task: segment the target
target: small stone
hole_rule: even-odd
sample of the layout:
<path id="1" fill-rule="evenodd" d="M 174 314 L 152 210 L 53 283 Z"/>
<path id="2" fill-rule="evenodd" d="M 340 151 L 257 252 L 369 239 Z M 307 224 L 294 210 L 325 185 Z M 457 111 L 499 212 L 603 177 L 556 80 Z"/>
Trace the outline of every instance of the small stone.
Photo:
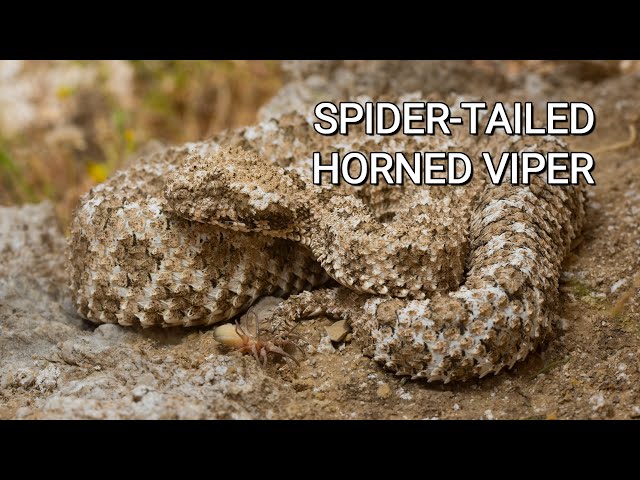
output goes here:
<path id="1" fill-rule="evenodd" d="M 589 399 L 589 402 L 592 406 L 592 410 L 597 411 L 604 407 L 606 403 L 604 396 L 602 392 L 599 392 L 595 394 Z"/>
<path id="2" fill-rule="evenodd" d="M 351 330 L 346 320 L 340 320 L 325 328 L 327 334 L 332 341 L 338 343 L 343 341 L 350 332 Z"/>
<path id="3" fill-rule="evenodd" d="M 320 340 L 318 347 L 316 348 L 317 352 L 325 354 L 335 353 L 335 348 L 334 348 L 330 337 L 328 336 L 323 336 Z"/>
<path id="4" fill-rule="evenodd" d="M 156 386 L 157 382 L 154 376 L 149 372 L 147 372 L 143 374 L 138 378 L 138 386 L 142 386 L 151 387 Z"/>
<path id="5" fill-rule="evenodd" d="M 388 384 L 384 383 L 382 383 L 378 388 L 376 393 L 378 397 L 383 398 L 388 398 L 391 394 L 391 389 Z"/>
<path id="6" fill-rule="evenodd" d="M 114 340 L 126 335 L 126 331 L 120 326 L 115 324 L 106 323 L 100 325 L 95 329 L 94 334 L 102 336 L 106 339 L 110 339 Z"/>
<path id="7" fill-rule="evenodd" d="M 397 392 L 397 394 L 400 399 L 408 401 L 413 399 L 411 398 L 413 398 L 411 394 L 403 389 L 404 388 L 399 388 Z"/>
<path id="8" fill-rule="evenodd" d="M 135 402 L 139 402 L 145 395 L 151 391 L 150 387 L 144 385 L 140 385 L 133 389 L 131 393 L 132 397 Z"/>
<path id="9" fill-rule="evenodd" d="M 619 288 L 623 286 L 627 283 L 627 279 L 620 279 L 612 285 L 610 289 L 611 293 L 615 293 Z"/>
<path id="10" fill-rule="evenodd" d="M 19 419 L 23 419 L 28 417 L 32 413 L 30 408 L 28 407 L 21 407 L 16 410 L 16 418 Z"/>

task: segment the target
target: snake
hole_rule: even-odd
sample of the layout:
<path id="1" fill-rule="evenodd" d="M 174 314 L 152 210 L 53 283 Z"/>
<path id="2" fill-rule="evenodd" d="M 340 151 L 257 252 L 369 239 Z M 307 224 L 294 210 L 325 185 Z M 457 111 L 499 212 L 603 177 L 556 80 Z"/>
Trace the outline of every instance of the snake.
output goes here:
<path id="1" fill-rule="evenodd" d="M 68 250 L 72 291 L 80 315 L 94 322 L 149 326 L 181 326 L 208 325 L 232 319 L 265 295 L 287 298 L 273 312 L 273 332 L 305 318 L 321 314 L 347 320 L 362 351 L 393 373 L 445 383 L 481 377 L 511 367 L 544 341 L 554 325 L 561 265 L 584 224 L 586 198 L 585 185 L 548 185 L 542 177 L 534 176 L 529 185 L 494 184 L 481 172 L 480 152 L 522 151 L 551 152 L 567 147 L 556 137 L 472 136 L 458 130 L 449 136 L 383 137 L 355 133 L 348 136 L 321 137 L 314 133 L 307 117 L 291 111 L 249 127 L 227 131 L 205 141 L 160 148 L 137 158 L 83 197 L 73 219 Z M 311 159 L 314 151 L 332 152 L 417 151 L 464 151 L 476 162 L 474 179 L 467 185 L 425 186 L 406 181 L 401 185 L 314 185 L 311 180 Z"/>

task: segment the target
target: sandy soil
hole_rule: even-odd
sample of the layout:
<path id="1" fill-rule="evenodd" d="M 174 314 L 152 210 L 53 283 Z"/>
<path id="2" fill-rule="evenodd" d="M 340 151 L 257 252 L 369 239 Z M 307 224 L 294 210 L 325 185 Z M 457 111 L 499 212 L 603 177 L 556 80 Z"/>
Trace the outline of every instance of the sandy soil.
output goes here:
<path id="1" fill-rule="evenodd" d="M 97 327 L 76 317 L 60 279 L 65 262 L 61 244 L 54 241 L 42 246 L 44 237 L 57 235 L 53 222 L 14 208 L 0 211 L 5 229 L 4 265 L 0 267 L 0 373 L 0 418 L 263 418 L 326 419 L 619 419 L 640 418 L 640 142 L 618 146 L 630 138 L 630 126 L 640 129 L 640 76 L 630 73 L 596 79 L 550 77 L 537 91 L 512 89 L 504 95 L 521 101 L 523 93 L 535 100 L 588 100 L 597 110 L 597 129 L 591 136 L 575 140 L 571 147 L 595 152 L 597 186 L 591 188 L 587 227 L 565 264 L 561 282 L 560 323 L 546 345 L 508 372 L 463 384 L 429 384 L 395 377 L 364 356 L 352 342 L 330 343 L 323 329 L 332 322 L 323 318 L 303 323 L 298 331 L 311 345 L 300 367 L 274 362 L 262 371 L 251 357 L 228 351 L 214 341 L 211 329 L 181 330 L 138 330 L 109 325 Z M 17 261 L 17 254 L 8 247 L 9 232 L 20 229 L 41 232 L 24 240 L 25 250 L 36 252 Z M 52 218 L 52 212 L 41 206 L 43 217 Z M 30 265 L 43 269 L 41 276 Z M 39 228 L 28 217 L 36 218 Z"/>

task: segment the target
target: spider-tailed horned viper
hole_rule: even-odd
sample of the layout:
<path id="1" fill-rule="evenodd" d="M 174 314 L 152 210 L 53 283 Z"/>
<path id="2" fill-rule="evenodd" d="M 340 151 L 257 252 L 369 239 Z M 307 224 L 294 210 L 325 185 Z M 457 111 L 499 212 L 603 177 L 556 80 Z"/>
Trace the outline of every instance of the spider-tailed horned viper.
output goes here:
<path id="1" fill-rule="evenodd" d="M 137 160 L 85 195 L 73 221 L 70 248 L 72 286 L 79 314 L 95 322 L 174 326 L 203 325 L 228 320 L 247 309 L 259 296 L 291 296 L 275 310 L 272 331 L 283 331 L 289 321 L 320 314 L 348 319 L 364 352 L 397 374 L 447 382 L 482 376 L 511 366 L 540 344 L 551 327 L 561 264 L 584 220 L 585 189 L 581 186 L 551 186 L 535 175 L 530 186 L 493 185 L 485 178 L 483 165 L 474 164 L 474 179 L 465 186 L 372 185 L 320 187 L 310 182 L 312 153 L 363 151 L 463 151 L 476 163 L 487 150 L 496 159 L 501 151 L 548 151 L 564 149 L 553 137 L 471 136 L 455 130 L 452 136 L 374 137 L 359 135 L 324 137 L 316 134 L 306 118 L 292 112 L 257 125 L 225 133 L 208 141 L 165 149 Z M 342 286 L 317 289 L 331 277 Z"/>

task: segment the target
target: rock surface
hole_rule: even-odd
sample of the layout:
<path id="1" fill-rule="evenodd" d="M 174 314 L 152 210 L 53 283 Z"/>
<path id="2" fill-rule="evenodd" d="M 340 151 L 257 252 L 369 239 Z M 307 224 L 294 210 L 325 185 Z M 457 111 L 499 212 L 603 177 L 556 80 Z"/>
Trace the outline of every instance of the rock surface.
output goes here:
<path id="1" fill-rule="evenodd" d="M 419 382 L 405 382 L 383 371 L 351 342 L 333 346 L 323 327 L 329 325 L 323 318 L 303 323 L 297 332 L 308 341 L 307 355 L 299 368 L 275 361 L 262 370 L 252 357 L 228 351 L 215 342 L 211 329 L 139 329 L 108 325 L 96 326 L 76 316 L 67 287 L 65 241 L 49 204 L 0 208 L 0 418 L 542 418 L 637 418 L 640 414 L 640 301 L 635 280 L 640 270 L 638 230 L 640 226 L 640 149 L 637 143 L 629 147 L 607 151 L 604 147 L 626 141 L 628 125 L 636 122 L 640 104 L 637 90 L 638 74 L 632 72 L 621 76 L 596 80 L 564 80 L 569 86 L 539 100 L 565 100 L 569 98 L 591 102 L 598 116 L 598 130 L 590 137 L 577 140 L 575 149 L 604 150 L 596 156 L 598 186 L 592 189 L 586 233 L 564 266 L 560 311 L 562 321 L 552 342 L 511 371 L 492 378 L 455 385 L 429 385 Z M 516 85 L 503 97 L 521 100 L 523 91 L 532 96 L 552 91 L 551 80 L 541 78 L 542 88 L 532 93 L 526 85 Z M 610 312 L 622 296 L 627 299 L 616 315 Z"/>

